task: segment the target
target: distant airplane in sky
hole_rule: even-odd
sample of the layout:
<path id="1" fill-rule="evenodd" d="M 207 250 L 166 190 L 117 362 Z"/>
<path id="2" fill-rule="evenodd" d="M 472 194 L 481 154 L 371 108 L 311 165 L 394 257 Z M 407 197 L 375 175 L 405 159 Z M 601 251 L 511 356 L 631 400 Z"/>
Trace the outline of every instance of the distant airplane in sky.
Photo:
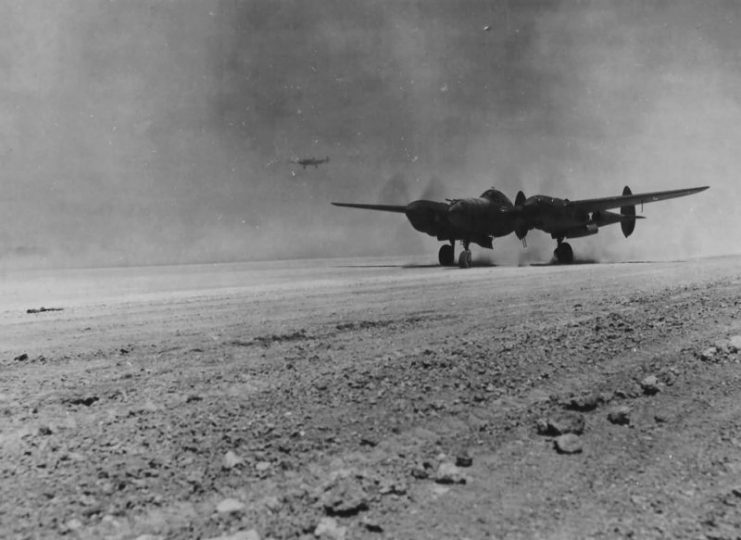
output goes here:
<path id="1" fill-rule="evenodd" d="M 493 188 L 486 191 L 478 198 L 454 199 L 443 202 L 419 200 L 403 205 L 360 204 L 332 202 L 335 206 L 404 213 L 414 228 L 449 244 L 441 246 L 439 253 L 439 263 L 444 266 L 452 266 L 455 262 L 455 241 L 460 240 L 464 248 L 458 259 L 458 265 L 463 269 L 471 266 L 470 242 L 489 249 L 493 249 L 493 238 L 506 236 L 513 232 L 525 244 L 526 234 L 533 229 L 538 229 L 550 234 L 558 243 L 553 255 L 559 263 L 572 263 L 574 259 L 573 250 L 564 240 L 568 238 L 577 238 L 596 234 L 601 226 L 620 223 L 624 236 L 628 237 L 634 231 L 636 219 L 644 218 L 636 215 L 635 205 L 690 195 L 708 189 L 708 186 L 684 189 L 635 194 L 626 185 L 622 195 L 609 197 L 573 201 L 541 195 L 526 197 L 522 191 L 518 192 L 514 203 L 500 191 Z M 620 213 L 607 211 L 620 207 Z"/>
<path id="2" fill-rule="evenodd" d="M 301 165 L 304 169 L 308 166 L 312 165 L 316 168 L 323 163 L 328 163 L 330 160 L 329 155 L 323 159 L 319 159 L 314 157 L 301 158 L 292 160 L 291 162 Z"/>

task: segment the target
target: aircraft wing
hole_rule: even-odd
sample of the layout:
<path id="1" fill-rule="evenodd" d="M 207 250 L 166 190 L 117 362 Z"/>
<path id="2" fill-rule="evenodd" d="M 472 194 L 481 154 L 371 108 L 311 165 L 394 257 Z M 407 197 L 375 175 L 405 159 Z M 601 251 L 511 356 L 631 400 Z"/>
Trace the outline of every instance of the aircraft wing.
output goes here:
<path id="1" fill-rule="evenodd" d="M 394 205 L 366 204 L 344 203 L 332 202 L 331 204 L 336 206 L 343 207 L 366 209 L 371 210 L 391 212 L 402 213 L 406 213 L 407 205 Z"/>
<path id="2" fill-rule="evenodd" d="M 709 186 L 674 190 L 653 192 L 638 194 L 622 195 L 610 197 L 569 201 L 567 207 L 575 208 L 589 212 L 599 211 L 628 206 L 653 202 L 690 195 L 696 193 L 706 190 Z"/>

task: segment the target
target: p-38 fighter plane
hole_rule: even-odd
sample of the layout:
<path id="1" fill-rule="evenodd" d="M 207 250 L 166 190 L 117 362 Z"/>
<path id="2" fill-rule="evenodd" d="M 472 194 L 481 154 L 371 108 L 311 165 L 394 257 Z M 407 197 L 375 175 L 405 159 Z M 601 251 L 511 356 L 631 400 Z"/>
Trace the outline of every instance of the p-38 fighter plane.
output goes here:
<path id="1" fill-rule="evenodd" d="M 492 250 L 493 238 L 506 236 L 513 232 L 526 245 L 526 234 L 534 228 L 550 234 L 557 244 L 554 254 L 558 263 L 572 263 L 574 259 L 573 250 L 564 240 L 596 234 L 602 226 L 620 223 L 624 237 L 630 236 L 634 230 L 636 219 L 644 219 L 636 214 L 636 205 L 690 195 L 707 189 L 710 186 L 635 194 L 626 185 L 622 195 L 609 197 L 571 201 L 543 195 L 526 196 L 522 191 L 518 192 L 514 203 L 500 191 L 493 188 L 487 190 L 479 198 L 449 199 L 444 202 L 418 200 L 405 205 L 361 204 L 332 202 L 336 206 L 400 213 L 404 213 L 414 228 L 449 244 L 441 246 L 439 253 L 439 263 L 444 266 L 455 265 L 455 241 L 461 241 L 463 249 L 458 258 L 458 265 L 462 268 L 471 267 L 471 252 L 469 248 L 471 242 Z M 619 213 L 608 211 L 619 208 Z"/>

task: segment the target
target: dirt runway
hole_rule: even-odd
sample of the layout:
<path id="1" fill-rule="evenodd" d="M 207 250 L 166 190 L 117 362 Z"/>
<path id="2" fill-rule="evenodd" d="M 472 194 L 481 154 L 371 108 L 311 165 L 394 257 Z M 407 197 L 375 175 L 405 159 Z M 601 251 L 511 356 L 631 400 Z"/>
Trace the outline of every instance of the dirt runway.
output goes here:
<path id="1" fill-rule="evenodd" d="M 348 259 L 4 274 L 0 290 L 0 529 L 2 538 L 240 538 L 737 538 L 741 533 L 741 256 L 686 261 L 558 266 L 440 268 L 424 258 Z M 62 310 L 26 313 L 42 307 Z"/>

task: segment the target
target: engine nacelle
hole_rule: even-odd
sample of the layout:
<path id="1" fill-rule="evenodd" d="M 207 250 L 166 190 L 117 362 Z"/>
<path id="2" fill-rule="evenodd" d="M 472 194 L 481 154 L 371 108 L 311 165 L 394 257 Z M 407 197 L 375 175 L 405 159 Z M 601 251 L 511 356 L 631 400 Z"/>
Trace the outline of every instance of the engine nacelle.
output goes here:
<path id="1" fill-rule="evenodd" d="M 636 212 L 635 204 L 630 206 L 624 206 L 620 208 L 620 213 L 624 216 L 628 216 L 628 218 L 621 220 L 621 228 L 623 233 L 626 238 L 632 234 L 635 228 L 636 218 L 635 220 Z M 625 186 L 622 195 L 631 195 L 632 193 L 629 187 Z"/>

